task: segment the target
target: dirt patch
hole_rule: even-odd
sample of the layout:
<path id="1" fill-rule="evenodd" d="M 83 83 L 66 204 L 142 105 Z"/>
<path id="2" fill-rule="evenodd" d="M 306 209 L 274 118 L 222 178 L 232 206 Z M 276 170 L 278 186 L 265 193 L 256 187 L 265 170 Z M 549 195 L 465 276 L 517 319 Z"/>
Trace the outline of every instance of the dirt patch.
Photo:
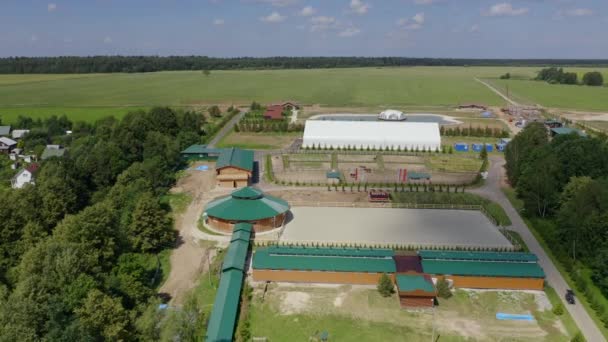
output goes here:
<path id="1" fill-rule="evenodd" d="M 322 203 L 325 202 L 368 202 L 367 193 L 363 192 L 350 192 L 348 187 L 344 193 L 339 186 L 339 191 L 327 191 L 326 189 L 312 190 L 296 190 L 270 191 L 269 194 L 276 196 L 278 196 L 292 204 L 303 201 L 308 202 Z"/>
<path id="2" fill-rule="evenodd" d="M 294 291 L 290 292 L 284 292 L 281 305 L 281 313 L 285 315 L 291 315 L 289 314 L 299 313 L 307 310 L 310 303 L 311 298 L 310 294 L 303 292 Z"/>

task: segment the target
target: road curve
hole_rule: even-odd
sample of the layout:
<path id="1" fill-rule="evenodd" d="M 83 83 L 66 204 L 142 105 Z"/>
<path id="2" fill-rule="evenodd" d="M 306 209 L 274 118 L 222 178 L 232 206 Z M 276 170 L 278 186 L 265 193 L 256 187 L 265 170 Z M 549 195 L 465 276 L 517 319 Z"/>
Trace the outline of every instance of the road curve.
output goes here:
<path id="1" fill-rule="evenodd" d="M 488 177 L 483 187 L 470 190 L 471 192 L 496 202 L 502 206 L 512 222 L 512 226 L 507 228 L 519 233 L 531 252 L 537 255 L 541 266 L 545 272 L 547 281 L 557 292 L 564 306 L 571 315 L 588 342 L 599 342 L 606 341 L 601 332 L 579 301 L 574 305 L 567 304 L 564 297 L 566 291 L 569 287 L 564 279 L 527 226 L 519 214 L 511 204 L 507 197 L 501 190 L 502 181 L 505 176 L 504 171 L 505 159 L 501 156 L 493 156 L 490 158 L 491 166 Z"/>

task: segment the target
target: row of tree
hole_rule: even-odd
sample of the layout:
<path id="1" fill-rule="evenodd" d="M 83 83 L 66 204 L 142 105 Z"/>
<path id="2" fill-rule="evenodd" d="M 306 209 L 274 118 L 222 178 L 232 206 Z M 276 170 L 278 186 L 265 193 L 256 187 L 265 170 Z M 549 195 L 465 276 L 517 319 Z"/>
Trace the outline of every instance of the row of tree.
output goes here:
<path id="1" fill-rule="evenodd" d="M 546 130 L 541 123 L 532 123 L 513 139 L 506 148 L 507 172 L 510 183 L 515 186 L 519 197 L 523 200 L 526 216 L 539 217 L 550 223 L 544 234 L 547 239 L 552 239 L 552 249 L 557 253 L 563 251 L 562 256 L 570 261 L 577 260 L 592 268 L 594 282 L 608 297 L 608 273 L 605 266 L 608 261 L 608 140 L 605 135 L 594 137 L 582 137 L 576 134 L 557 136 L 549 141 Z"/>
<path id="2" fill-rule="evenodd" d="M 378 57 L 260 57 L 219 58 L 203 56 L 91 56 L 87 57 L 66 56 L 62 57 L 18 57 L 0 58 L 0 74 L 55 73 L 101 73 L 124 72 L 149 72 L 171 70 L 202 70 L 207 77 L 212 70 L 251 69 L 299 69 L 322 68 L 373 67 L 419 66 L 533 66 L 556 65 L 601 66 L 608 65 L 608 60 L 562 60 L 540 59 L 460 59 L 438 58 Z"/>
<path id="3" fill-rule="evenodd" d="M 570 85 L 579 84 L 578 79 L 578 74 L 575 72 L 565 72 L 562 68 L 552 67 L 540 69 L 535 79 L 537 80 L 545 81 L 552 84 L 568 84 Z M 595 71 L 591 71 L 584 74 L 580 84 L 591 86 L 602 86 L 604 82 L 602 72 Z"/>
<path id="4" fill-rule="evenodd" d="M 484 129 L 480 126 L 472 127 L 474 126 L 465 127 L 455 126 L 457 127 L 452 127 L 440 126 L 440 134 L 443 136 L 461 136 L 484 137 L 489 137 L 504 138 L 509 137 L 509 133 L 507 130 L 498 128 L 491 128 L 487 126 Z"/>
<path id="5" fill-rule="evenodd" d="M 156 108 L 127 114 L 121 121 L 111 118 L 102 119 L 92 124 L 71 122 L 63 117 L 37 121 L 21 117 L 20 122 L 34 131 L 23 139 L 26 148 L 36 148 L 49 142 L 66 144 L 70 150 L 67 156 L 43 161 L 35 185 L 16 190 L 4 190 L 0 195 L 0 300 L 0 341 L 17 341 L 59 340 L 63 341 L 142 340 L 157 340 L 166 323 L 159 317 L 156 290 L 162 276 L 157 253 L 174 246 L 176 237 L 168 207 L 159 201 L 175 180 L 175 171 L 181 166 L 179 151 L 191 144 L 201 142 L 201 114 L 176 111 L 168 108 Z M 53 128 L 56 121 L 64 124 L 60 129 L 70 128 L 74 132 L 70 136 Z M 172 339 L 185 339 L 181 331 L 168 327 Z"/>

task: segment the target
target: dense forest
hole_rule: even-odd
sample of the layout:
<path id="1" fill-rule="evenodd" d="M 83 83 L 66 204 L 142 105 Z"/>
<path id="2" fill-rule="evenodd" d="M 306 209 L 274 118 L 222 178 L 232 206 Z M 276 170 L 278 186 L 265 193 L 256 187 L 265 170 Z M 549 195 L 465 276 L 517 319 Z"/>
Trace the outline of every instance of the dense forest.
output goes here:
<path id="1" fill-rule="evenodd" d="M 608 328 L 608 307 L 602 306 L 589 287 L 590 280 L 608 298 L 608 216 L 608 138 L 604 135 L 597 137 L 584 137 L 577 134 L 561 135 L 549 140 L 546 129 L 541 123 L 531 123 L 511 141 L 506 149 L 507 173 L 510 183 L 516 187 L 517 193 L 524 203 L 524 213 L 547 242 L 552 251 L 568 271 L 575 282 L 579 290 L 584 293 L 604 323 Z M 586 276 L 585 269 L 591 269 L 591 277 Z"/>
<path id="2" fill-rule="evenodd" d="M 223 70 L 246 69 L 298 69 L 321 68 L 374 67 L 419 66 L 543 66 L 550 65 L 573 66 L 608 66 L 608 60 L 584 60 L 530 59 L 467 59 L 433 58 L 381 57 L 266 57 L 258 58 L 250 57 L 228 58 L 218 58 L 202 56 L 94 56 L 86 57 L 66 56 L 64 57 L 18 57 L 0 58 L 0 74 L 59 73 L 101 73 L 124 72 L 143 72 L 189 70 Z"/>
<path id="3" fill-rule="evenodd" d="M 42 160 L 35 184 L 14 190 L 6 187 L 0 188 L 0 328 L 0 341 L 111 341 L 193 340 L 201 324 L 196 324 L 198 310 L 190 310 L 187 304 L 171 318 L 161 319 L 156 292 L 161 280 L 159 253 L 174 246 L 176 238 L 169 209 L 160 199 L 175 182 L 176 172 L 181 166 L 179 151 L 191 144 L 200 142 L 204 133 L 201 129 L 203 118 L 201 113 L 178 111 L 167 108 L 154 108 L 146 112 L 130 112 L 120 122 L 113 118 L 102 119 L 93 124 L 71 122 L 65 118 L 52 117 L 43 121 L 20 117 L 19 127 L 32 129 L 19 144 L 27 151 L 38 151 L 49 143 L 68 146 L 68 155 Z"/>
<path id="4" fill-rule="evenodd" d="M 604 82 L 602 73 L 598 71 L 591 71 L 584 74 L 582 79 L 579 84 L 577 72 L 564 72 L 563 68 L 551 67 L 547 68 L 541 69 L 535 79 L 536 80 L 546 81 L 551 84 L 564 84 L 573 85 L 578 84 L 590 86 L 602 86 Z M 508 77 L 500 77 L 505 79 Z"/>

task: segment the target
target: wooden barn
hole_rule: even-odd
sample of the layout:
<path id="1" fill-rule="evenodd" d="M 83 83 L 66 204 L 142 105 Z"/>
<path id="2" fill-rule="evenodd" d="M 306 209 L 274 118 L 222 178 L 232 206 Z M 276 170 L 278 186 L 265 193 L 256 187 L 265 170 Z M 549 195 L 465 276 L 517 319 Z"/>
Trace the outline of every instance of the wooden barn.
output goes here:
<path id="1" fill-rule="evenodd" d="M 395 264 L 392 258 L 395 253 L 389 249 L 326 248 L 300 247 L 276 247 L 258 248 L 253 255 L 253 267 L 252 275 L 254 281 L 266 281 L 304 283 L 360 284 L 365 285 L 377 285 L 382 274 L 388 274 L 394 282 Z"/>
<path id="2" fill-rule="evenodd" d="M 288 203 L 280 198 L 264 194 L 262 191 L 251 187 L 247 187 L 233 191 L 231 195 L 218 198 L 210 202 L 206 207 L 203 215 L 206 223 L 212 228 L 227 233 L 232 233 L 236 224 L 241 223 L 248 223 L 252 224 L 255 232 L 266 231 L 283 226 L 290 208 Z"/>
<path id="3" fill-rule="evenodd" d="M 425 274 L 396 274 L 396 281 L 400 303 L 402 307 L 433 307 L 436 295 L 436 290 L 431 277 Z"/>
<path id="4" fill-rule="evenodd" d="M 421 258 L 422 270 L 433 277 L 442 276 L 452 283 L 454 287 L 467 288 L 492 289 L 535 290 L 543 290 L 545 274 L 543 270 L 538 264 L 536 255 L 529 253 L 507 252 L 477 252 L 455 251 L 440 251 L 422 250 L 418 252 Z"/>
<path id="5" fill-rule="evenodd" d="M 250 184 L 253 173 L 254 161 L 254 155 L 253 151 L 239 149 L 237 148 L 222 149 L 216 164 L 217 185 L 223 187 L 235 188 L 248 186 Z"/>

